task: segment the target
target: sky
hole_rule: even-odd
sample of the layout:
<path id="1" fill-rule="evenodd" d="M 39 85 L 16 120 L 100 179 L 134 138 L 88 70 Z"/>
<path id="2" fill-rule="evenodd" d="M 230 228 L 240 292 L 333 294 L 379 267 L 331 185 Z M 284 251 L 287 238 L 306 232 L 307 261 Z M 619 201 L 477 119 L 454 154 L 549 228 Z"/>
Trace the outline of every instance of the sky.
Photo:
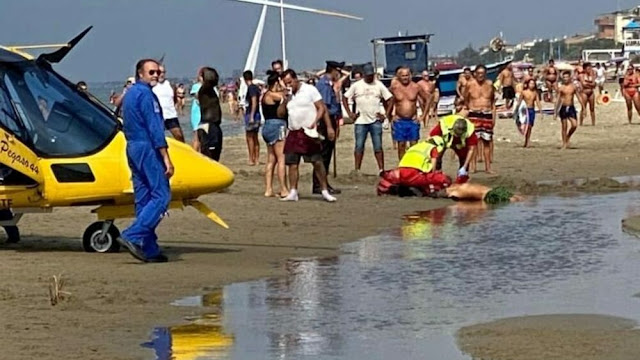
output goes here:
<path id="1" fill-rule="evenodd" d="M 233 69 L 243 69 L 262 6 L 226 0 L 2 0 L 0 7 L 0 45 L 64 43 L 89 26 L 94 28 L 55 69 L 73 81 L 117 81 L 133 74 L 133 67 L 138 59 L 148 57 L 158 58 L 164 54 L 169 77 L 192 77 L 199 66 L 213 66 L 224 76 L 230 76 Z M 477 47 L 487 44 L 490 39 L 501 32 L 509 43 L 536 38 L 557 37 L 595 31 L 594 18 L 598 14 L 617 10 L 618 1 L 623 9 L 640 5 L 640 0 L 582 0 L 578 2 L 562 0 L 305 0 L 285 0 L 291 4 L 341 12 L 363 17 L 363 21 L 335 18 L 289 10 L 285 11 L 287 55 L 290 67 L 296 69 L 323 68 L 327 59 L 357 63 L 372 61 L 371 38 L 397 36 L 399 31 L 413 35 L 434 33 L 429 50 L 431 54 L 455 53 L 470 43 Z M 258 60 L 257 71 L 268 69 L 272 59 L 281 58 L 279 9 L 269 8 Z"/>

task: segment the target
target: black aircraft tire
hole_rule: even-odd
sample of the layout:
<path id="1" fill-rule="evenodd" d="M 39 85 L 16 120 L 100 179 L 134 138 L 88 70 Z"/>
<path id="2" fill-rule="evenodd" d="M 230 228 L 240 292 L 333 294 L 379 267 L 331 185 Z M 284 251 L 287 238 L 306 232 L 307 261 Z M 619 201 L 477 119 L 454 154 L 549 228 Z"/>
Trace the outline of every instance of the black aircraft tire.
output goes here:
<path id="1" fill-rule="evenodd" d="M 120 245 L 116 239 L 120 236 L 120 232 L 115 225 L 111 225 L 106 236 L 101 243 L 99 240 L 104 224 L 103 220 L 92 224 L 86 229 L 83 235 L 83 249 L 87 252 L 110 253 L 117 253 L 120 249 Z"/>

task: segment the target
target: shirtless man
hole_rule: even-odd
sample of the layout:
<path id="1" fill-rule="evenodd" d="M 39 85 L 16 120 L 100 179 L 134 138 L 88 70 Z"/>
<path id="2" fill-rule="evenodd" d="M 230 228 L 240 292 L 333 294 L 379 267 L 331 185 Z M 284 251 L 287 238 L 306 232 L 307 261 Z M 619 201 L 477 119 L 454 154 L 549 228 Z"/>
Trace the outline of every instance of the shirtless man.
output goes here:
<path id="1" fill-rule="evenodd" d="M 510 65 L 509 63 L 506 68 L 499 74 L 498 79 L 502 87 L 503 99 L 507 100 L 506 101 L 506 107 L 511 110 L 515 98 L 514 77 L 511 63 Z"/>
<path id="2" fill-rule="evenodd" d="M 428 97 L 429 101 L 429 106 L 426 106 L 427 116 L 423 117 L 423 126 L 427 126 L 430 116 L 432 105 L 434 98 L 433 87 L 431 82 L 430 82 L 428 70 L 424 70 L 421 75 L 421 80 L 417 83 L 420 88 L 425 92 Z"/>
<path id="3" fill-rule="evenodd" d="M 464 96 L 465 105 L 469 112 L 468 119 L 472 121 L 475 126 L 475 132 L 479 139 L 478 150 L 474 155 L 470 167 L 472 172 L 476 172 L 477 158 L 477 153 L 484 152 L 485 172 L 491 174 L 495 173 L 491 169 L 493 140 L 492 142 L 494 122 L 496 111 L 494 96 L 494 87 L 492 82 L 486 78 L 486 67 L 483 65 L 478 65 L 475 70 L 473 78 L 466 84 Z"/>
<path id="4" fill-rule="evenodd" d="M 430 116 L 437 120 L 438 118 L 438 106 L 440 98 L 439 79 L 439 71 L 435 70 L 433 75 L 429 79 L 431 90 L 432 97 L 431 106 Z"/>
<path id="5" fill-rule="evenodd" d="M 538 98 L 538 94 L 536 86 L 536 83 L 534 79 L 529 79 L 525 84 L 526 86 L 522 93 L 520 98 L 516 106 L 517 110 L 523 100 L 526 104 L 528 109 L 528 118 L 527 124 L 524 125 L 525 142 L 523 147 L 527 148 L 529 145 L 532 128 L 534 126 L 536 113 L 535 108 L 536 103 L 542 117 L 542 110 L 541 103 Z"/>
<path id="6" fill-rule="evenodd" d="M 554 92 L 556 89 L 556 84 L 558 77 L 558 72 L 554 65 L 555 64 L 553 59 L 550 58 L 548 67 L 545 68 L 543 74 L 545 79 L 545 83 L 548 91 L 550 95 L 550 98 L 553 103 L 554 99 Z"/>
<path id="7" fill-rule="evenodd" d="M 580 114 L 580 126 L 583 126 L 583 121 L 586 115 L 587 105 L 589 109 L 592 122 L 592 126 L 595 126 L 596 121 L 595 108 L 595 102 L 596 74 L 592 67 L 591 63 L 585 63 L 584 66 L 583 73 L 579 77 L 580 82 L 582 86 L 582 90 L 580 95 L 582 99 L 581 103 L 583 107 Z"/>
<path id="8" fill-rule="evenodd" d="M 573 99 L 576 95 L 576 91 L 575 87 L 571 81 L 571 75 L 569 71 L 565 71 L 562 75 L 562 84 L 558 87 L 559 95 L 555 105 L 554 120 L 560 115 L 562 136 L 562 145 L 561 149 L 569 149 L 570 139 L 577 127 L 577 115 Z M 571 127 L 567 130 L 567 121 L 571 122 Z"/>
<path id="9" fill-rule="evenodd" d="M 396 74 L 398 81 L 392 84 L 390 90 L 393 95 L 387 113 L 387 117 L 392 119 L 393 135 L 394 141 L 397 141 L 398 157 L 401 160 L 407 149 L 407 142 L 412 146 L 416 144 L 420 137 L 420 123 L 428 115 L 427 108 L 429 104 L 429 97 L 424 89 L 411 80 L 411 70 L 407 67 L 400 67 Z M 417 105 L 419 98 L 422 111 L 422 116 L 418 120 L 417 111 Z"/>
<path id="10" fill-rule="evenodd" d="M 537 80 L 535 75 L 534 73 L 534 69 L 535 68 L 532 67 L 528 68 L 526 73 L 523 78 L 523 84 L 525 85 L 525 89 L 529 80 L 532 79 Z"/>
<path id="11" fill-rule="evenodd" d="M 390 84 L 388 88 L 389 89 L 399 86 L 400 82 L 399 82 L 397 74 L 401 67 L 402 66 L 400 66 L 396 68 L 394 77 L 391 79 Z M 391 135 L 392 139 L 393 149 L 396 150 L 398 149 L 398 143 L 395 139 L 394 134 L 394 128 L 395 127 L 391 126 Z M 387 113 L 387 119 L 392 119 L 388 115 Z M 384 129 L 384 125 L 383 123 L 383 127 Z"/>
<path id="12" fill-rule="evenodd" d="M 523 90 L 526 89 L 528 81 L 532 79 L 533 79 L 536 84 L 537 94 L 537 96 L 540 102 L 542 99 L 542 94 L 540 81 L 541 81 L 539 78 L 540 74 L 539 73 L 540 71 L 538 70 L 538 74 L 534 74 L 534 67 L 529 67 L 523 79 Z"/>
<path id="13" fill-rule="evenodd" d="M 463 97 L 465 88 L 467 84 L 471 79 L 472 77 L 472 73 L 469 67 L 465 67 L 463 71 L 460 75 L 458 79 L 457 86 L 456 85 L 457 96 L 462 98 Z"/>
<path id="14" fill-rule="evenodd" d="M 515 195 L 510 191 L 503 187 L 490 188 L 480 184 L 465 183 L 463 184 L 453 184 L 433 194 L 433 197 L 440 198 L 448 198 L 457 201 L 483 201 L 490 204 L 494 204 L 510 202 L 516 202 L 524 200 L 522 196 Z"/>

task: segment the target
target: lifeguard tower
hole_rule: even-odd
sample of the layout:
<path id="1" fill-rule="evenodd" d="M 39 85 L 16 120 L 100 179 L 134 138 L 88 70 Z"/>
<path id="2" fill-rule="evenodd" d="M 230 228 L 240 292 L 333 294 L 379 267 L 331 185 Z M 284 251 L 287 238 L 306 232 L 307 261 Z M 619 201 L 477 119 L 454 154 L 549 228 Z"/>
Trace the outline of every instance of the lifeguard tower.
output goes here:
<path id="1" fill-rule="evenodd" d="M 408 66 L 411 70 L 415 81 L 419 81 L 422 71 L 428 68 L 428 46 L 430 39 L 434 34 L 428 34 L 424 35 L 402 36 L 372 39 L 374 55 L 373 60 L 373 65 L 381 80 L 387 87 L 395 75 L 396 68 L 400 66 Z"/>
<path id="2" fill-rule="evenodd" d="M 624 57 L 629 58 L 634 54 L 640 54 L 640 23 L 636 20 L 631 20 L 626 26 L 622 28 L 623 41 L 623 49 Z"/>

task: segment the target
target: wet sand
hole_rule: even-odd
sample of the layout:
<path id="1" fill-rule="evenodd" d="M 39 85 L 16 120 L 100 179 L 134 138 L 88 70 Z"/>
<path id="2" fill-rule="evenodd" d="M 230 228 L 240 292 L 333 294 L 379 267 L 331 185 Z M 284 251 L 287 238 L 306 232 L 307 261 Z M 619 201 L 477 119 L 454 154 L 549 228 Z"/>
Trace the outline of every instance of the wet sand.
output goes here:
<path id="1" fill-rule="evenodd" d="M 458 344 L 463 351 L 476 359 L 497 360 L 607 360 L 611 359 L 622 360 L 637 359 L 640 352 L 640 332 L 635 328 L 635 322 L 620 318 L 597 315 L 577 314 L 561 314 L 510 318 L 463 328 L 458 332 Z"/>
<path id="2" fill-rule="evenodd" d="M 624 230 L 629 233 L 638 237 L 640 237 L 640 215 L 636 215 L 622 220 L 622 225 Z"/>
<path id="3" fill-rule="evenodd" d="M 95 220 L 87 208 L 57 209 L 51 214 L 27 214 L 20 225 L 24 240 L 19 244 L 1 246 L 0 310 L 3 320 L 0 330 L 0 345 L 11 359 L 56 359 L 63 357 L 90 359 L 148 359 L 152 354 L 138 345 L 147 339 L 152 326 L 174 324 L 199 310 L 173 307 L 168 304 L 178 298 L 196 294 L 204 288 L 240 281 L 283 274 L 283 260 L 290 257 L 327 256 L 335 254 L 341 243 L 375 234 L 384 229 L 399 226 L 404 214 L 444 206 L 450 202 L 418 199 L 380 198 L 375 195 L 376 173 L 370 142 L 367 142 L 362 176 L 353 176 L 353 126 L 345 126 L 341 132 L 338 149 L 338 178 L 330 177 L 330 182 L 343 190 L 336 204 L 325 203 L 311 194 L 310 165 L 302 165 L 301 200 L 297 203 L 282 203 L 274 198 L 264 198 L 262 167 L 248 166 L 244 137 L 225 139 L 221 162 L 236 172 L 236 183 L 224 193 L 202 197 L 230 226 L 229 231 L 220 228 L 192 209 L 171 212 L 171 216 L 161 223 L 158 234 L 171 262 L 164 264 L 141 265 L 125 252 L 117 254 L 87 254 L 82 251 L 79 239 L 86 227 Z M 560 124 L 549 116 L 537 120 L 532 137 L 533 149 L 520 149 L 523 140 L 511 119 L 497 120 L 494 170 L 500 175 L 474 174 L 472 180 L 488 184 L 506 184 L 528 194 L 550 191 L 617 190 L 627 187 L 610 180 L 596 181 L 582 185 L 536 186 L 535 181 L 558 180 L 640 174 L 639 149 L 640 125 L 628 126 L 623 103 L 614 103 L 607 107 L 599 107 L 598 127 L 585 126 L 578 129 L 573 140 L 574 149 L 560 151 Z M 64 290 L 71 293 L 71 298 L 53 307 L 49 304 L 48 287 L 50 277 L 62 273 L 67 280 Z M 397 164 L 397 156 L 391 146 L 390 134 L 385 132 L 384 139 L 386 167 L 391 168 Z M 455 175 L 456 166 L 451 154 L 447 154 L 445 170 Z M 265 145 L 261 141 L 261 162 L 265 161 Z M 122 230 L 129 221 L 124 220 L 116 222 Z M 604 326 L 603 332 L 614 331 Z"/>

